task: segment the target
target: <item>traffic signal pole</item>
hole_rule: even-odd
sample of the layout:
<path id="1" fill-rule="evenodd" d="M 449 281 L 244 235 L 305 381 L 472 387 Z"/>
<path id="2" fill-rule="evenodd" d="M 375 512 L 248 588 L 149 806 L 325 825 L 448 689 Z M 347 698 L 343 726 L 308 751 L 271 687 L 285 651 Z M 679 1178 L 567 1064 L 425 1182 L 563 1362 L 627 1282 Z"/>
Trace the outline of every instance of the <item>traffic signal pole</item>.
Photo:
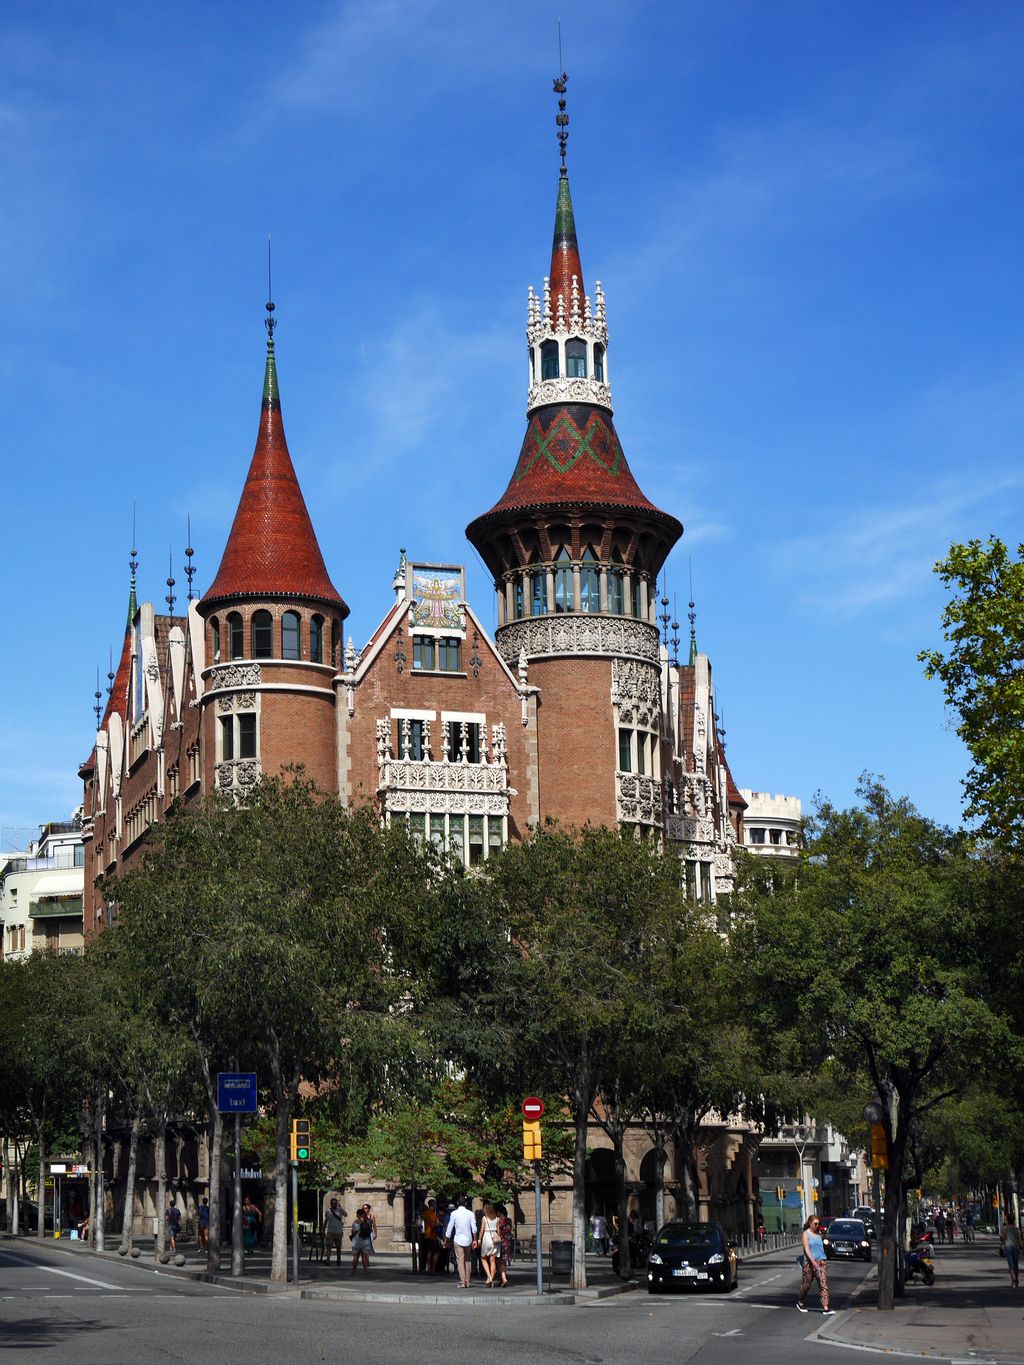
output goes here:
<path id="1" fill-rule="evenodd" d="M 542 1228 L 541 1170 L 541 1164 L 539 1160 L 534 1160 L 535 1223 L 536 1271 L 537 1296 L 543 1296 Z"/>
<path id="2" fill-rule="evenodd" d="M 292 1224 L 291 1232 L 292 1250 L 292 1283 L 297 1285 L 299 1278 L 299 1238 L 298 1215 L 298 1188 L 297 1184 L 298 1166 L 298 1161 L 294 1160 L 290 1163 L 291 1170 Z"/>
<path id="3" fill-rule="evenodd" d="M 233 1277 L 241 1277 L 244 1273 L 242 1209 L 241 1144 L 242 1116 L 240 1112 L 234 1112 L 234 1136 L 233 1151 L 234 1159 L 232 1223 L 232 1260 L 231 1273 Z"/>

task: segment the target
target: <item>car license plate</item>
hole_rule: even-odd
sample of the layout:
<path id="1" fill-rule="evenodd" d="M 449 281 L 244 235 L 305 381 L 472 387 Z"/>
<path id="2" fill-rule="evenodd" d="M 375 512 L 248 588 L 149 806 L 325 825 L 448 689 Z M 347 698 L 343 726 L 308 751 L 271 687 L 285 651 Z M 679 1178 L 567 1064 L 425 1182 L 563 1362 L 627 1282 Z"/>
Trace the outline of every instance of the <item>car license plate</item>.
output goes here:
<path id="1" fill-rule="evenodd" d="M 698 1278 L 698 1272 L 696 1269 L 687 1267 L 673 1269 L 672 1274 L 677 1277 L 683 1277 Z"/>

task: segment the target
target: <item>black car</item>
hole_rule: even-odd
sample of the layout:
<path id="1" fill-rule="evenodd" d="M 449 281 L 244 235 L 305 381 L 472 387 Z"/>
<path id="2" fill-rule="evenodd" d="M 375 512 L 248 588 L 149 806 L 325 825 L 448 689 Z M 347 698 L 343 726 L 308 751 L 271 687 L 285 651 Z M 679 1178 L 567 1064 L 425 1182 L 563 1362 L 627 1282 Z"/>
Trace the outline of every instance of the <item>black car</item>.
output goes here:
<path id="1" fill-rule="evenodd" d="M 867 1228 L 863 1219 L 833 1219 L 823 1235 L 823 1242 L 827 1257 L 831 1259 L 860 1259 L 871 1262 L 872 1257 L 871 1245 Z"/>
<path id="2" fill-rule="evenodd" d="M 703 1286 L 728 1291 L 736 1287 L 738 1280 L 738 1259 L 734 1248 L 721 1224 L 669 1221 L 659 1230 L 647 1259 L 648 1290 L 651 1294 L 662 1290 Z"/>

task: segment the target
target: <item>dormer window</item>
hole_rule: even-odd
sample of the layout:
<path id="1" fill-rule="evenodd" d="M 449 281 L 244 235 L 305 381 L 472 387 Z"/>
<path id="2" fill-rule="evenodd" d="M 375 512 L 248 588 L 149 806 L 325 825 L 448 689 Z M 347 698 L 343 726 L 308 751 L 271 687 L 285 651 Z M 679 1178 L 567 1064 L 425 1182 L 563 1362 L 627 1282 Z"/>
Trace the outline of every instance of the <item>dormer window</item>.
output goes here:
<path id="1" fill-rule="evenodd" d="M 252 620 L 252 658 L 273 658 L 273 621 L 270 611 L 261 610 L 254 613 Z"/>
<path id="2" fill-rule="evenodd" d="M 571 338 L 566 343 L 565 349 L 566 357 L 566 373 L 568 378 L 587 378 L 587 350 L 586 343 L 578 338 Z"/>
<path id="3" fill-rule="evenodd" d="M 541 347 L 542 380 L 556 379 L 560 378 L 559 364 L 558 343 L 554 341 L 545 341 Z"/>
<path id="4" fill-rule="evenodd" d="M 599 343 L 594 345 L 594 378 L 599 382 L 604 382 L 605 376 L 605 349 L 603 345 Z"/>

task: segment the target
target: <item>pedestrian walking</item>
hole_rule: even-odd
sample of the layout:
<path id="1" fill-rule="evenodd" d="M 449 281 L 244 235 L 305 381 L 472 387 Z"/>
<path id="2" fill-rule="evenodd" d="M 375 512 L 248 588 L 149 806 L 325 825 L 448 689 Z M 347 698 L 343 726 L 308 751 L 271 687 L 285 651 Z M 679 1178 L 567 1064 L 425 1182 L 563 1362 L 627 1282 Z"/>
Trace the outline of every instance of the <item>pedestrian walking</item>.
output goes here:
<path id="1" fill-rule="evenodd" d="M 480 1249 L 482 1266 L 486 1279 L 486 1287 L 493 1287 L 497 1276 L 497 1260 L 500 1253 L 500 1243 L 497 1212 L 493 1204 L 486 1202 L 483 1207 L 483 1213 L 480 1230 Z"/>
<path id="2" fill-rule="evenodd" d="M 975 1242 L 975 1218 L 973 1212 L 969 1210 L 965 1216 L 963 1223 L 963 1228 L 964 1240 L 971 1244 Z"/>
<path id="3" fill-rule="evenodd" d="M 198 1246 L 201 1251 L 207 1250 L 209 1246 L 209 1236 L 210 1214 L 209 1202 L 207 1198 L 203 1198 L 197 1212 L 197 1228 Z"/>
<path id="4" fill-rule="evenodd" d="M 435 1200 L 431 1198 L 427 1200 L 423 1210 L 421 1222 L 423 1238 L 424 1255 L 421 1265 L 421 1270 L 425 1269 L 426 1273 L 435 1273 L 437 1269 L 440 1246 L 438 1236 L 438 1215 Z"/>
<path id="5" fill-rule="evenodd" d="M 606 1215 L 602 1212 L 595 1212 L 591 1217 L 591 1227 L 595 1247 L 602 1255 L 607 1256 L 609 1247 L 608 1226 Z"/>
<path id="6" fill-rule="evenodd" d="M 446 1230 L 446 1239 L 454 1245 L 457 1269 L 461 1287 L 465 1289 L 470 1288 L 471 1266 L 471 1252 L 477 1246 L 475 1217 L 468 1207 L 468 1200 L 463 1196 L 449 1218 Z"/>
<path id="7" fill-rule="evenodd" d="M 369 1270 L 369 1257 L 373 1250 L 372 1224 L 365 1205 L 358 1209 L 350 1234 L 350 1239 L 353 1255 L 351 1270 L 351 1275 L 356 1276 L 357 1267 L 361 1259 L 365 1275 Z"/>
<path id="8" fill-rule="evenodd" d="M 1021 1244 L 1021 1231 L 1015 1220 L 1012 1210 L 1007 1210 L 1000 1236 L 1000 1254 L 1005 1256 L 1011 1284 L 1014 1288 L 1019 1287 L 1019 1268 Z"/>
<path id="9" fill-rule="evenodd" d="M 336 1248 L 337 1254 L 337 1263 L 340 1271 L 346 1214 L 339 1201 L 336 1197 L 332 1197 L 323 1221 L 322 1230 L 325 1246 L 325 1262 L 330 1265 L 332 1249 Z"/>
<path id="10" fill-rule="evenodd" d="M 252 1201 L 251 1196 L 246 1195 L 242 1205 L 243 1243 L 244 1249 L 248 1251 L 254 1250 L 259 1244 L 262 1220 L 262 1214 L 257 1205 Z"/>
<path id="11" fill-rule="evenodd" d="M 499 1250 L 498 1267 L 500 1271 L 501 1279 L 500 1283 L 504 1287 L 508 1285 L 508 1268 L 513 1258 L 514 1248 L 514 1230 L 505 1205 L 500 1203 L 496 1207 L 498 1216 Z"/>
<path id="12" fill-rule="evenodd" d="M 180 1229 L 181 1219 L 181 1211 L 173 1202 L 168 1205 L 166 1217 L 168 1236 L 172 1253 L 177 1252 L 177 1240 Z"/>
<path id="13" fill-rule="evenodd" d="M 817 1281 L 821 1302 L 821 1310 L 823 1314 L 830 1315 L 834 1313 L 830 1306 L 827 1278 L 827 1259 L 820 1230 L 820 1219 L 815 1215 L 811 1215 L 805 1222 L 802 1238 L 803 1254 L 801 1260 L 802 1274 L 799 1298 L 796 1305 L 799 1311 L 807 1312 L 806 1296 L 813 1281 Z"/>

